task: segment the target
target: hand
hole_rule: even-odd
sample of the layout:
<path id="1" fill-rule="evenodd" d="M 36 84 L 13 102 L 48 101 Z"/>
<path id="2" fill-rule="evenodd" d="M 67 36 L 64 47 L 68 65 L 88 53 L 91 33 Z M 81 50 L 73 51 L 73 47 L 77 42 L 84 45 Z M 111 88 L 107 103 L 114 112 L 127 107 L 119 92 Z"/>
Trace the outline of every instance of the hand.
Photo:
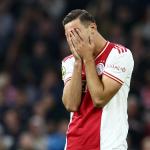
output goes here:
<path id="1" fill-rule="evenodd" d="M 76 52 L 78 53 L 83 60 L 93 58 L 94 50 L 95 46 L 94 45 L 93 38 L 91 36 L 88 38 L 86 33 L 82 31 L 81 31 L 78 29 L 73 29 L 70 33 L 71 37 L 70 37 L 72 41 L 72 43 Z"/>
<path id="2" fill-rule="evenodd" d="M 75 59 L 76 60 L 81 61 L 81 57 L 79 55 L 76 51 L 71 38 L 71 34 L 67 33 L 66 36 L 68 44 L 70 48 L 70 50 L 72 53 Z"/>

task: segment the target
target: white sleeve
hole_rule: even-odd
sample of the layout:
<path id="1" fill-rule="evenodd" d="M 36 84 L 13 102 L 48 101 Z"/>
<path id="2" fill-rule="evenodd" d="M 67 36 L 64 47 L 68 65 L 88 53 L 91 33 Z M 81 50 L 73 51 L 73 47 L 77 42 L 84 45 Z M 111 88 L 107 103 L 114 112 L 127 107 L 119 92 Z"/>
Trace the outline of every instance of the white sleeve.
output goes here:
<path id="1" fill-rule="evenodd" d="M 109 77 L 122 84 L 126 81 L 127 78 L 131 78 L 131 76 L 134 64 L 133 58 L 131 53 L 129 49 L 126 49 L 126 51 L 122 53 L 119 53 L 117 49 L 113 48 L 113 49 L 109 55 L 106 61 L 106 62 L 103 74 Z"/>
<path id="2" fill-rule="evenodd" d="M 66 61 L 62 61 L 62 79 L 64 82 L 65 83 L 69 80 L 71 79 L 73 73 L 74 59 L 72 58 L 68 59 Z"/>

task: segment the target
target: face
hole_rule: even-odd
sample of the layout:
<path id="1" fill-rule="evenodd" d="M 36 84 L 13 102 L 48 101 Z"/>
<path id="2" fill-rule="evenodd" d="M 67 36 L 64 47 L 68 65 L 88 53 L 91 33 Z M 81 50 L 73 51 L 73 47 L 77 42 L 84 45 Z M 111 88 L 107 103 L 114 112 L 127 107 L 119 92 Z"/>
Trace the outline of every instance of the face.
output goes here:
<path id="1" fill-rule="evenodd" d="M 70 22 L 65 25 L 65 35 L 67 35 L 67 33 L 68 33 L 72 30 L 76 28 L 77 28 L 86 33 L 88 38 L 92 32 L 92 29 L 94 29 L 92 26 L 92 22 L 90 26 L 90 23 L 89 25 L 85 25 L 78 19 L 76 19 Z"/>

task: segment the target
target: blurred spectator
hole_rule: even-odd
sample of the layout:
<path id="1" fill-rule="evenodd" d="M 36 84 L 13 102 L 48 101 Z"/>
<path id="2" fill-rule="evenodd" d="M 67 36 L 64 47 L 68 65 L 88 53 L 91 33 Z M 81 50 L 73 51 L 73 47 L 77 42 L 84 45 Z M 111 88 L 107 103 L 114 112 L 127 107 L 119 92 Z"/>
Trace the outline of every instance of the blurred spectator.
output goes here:
<path id="1" fill-rule="evenodd" d="M 65 134 L 67 130 L 68 122 L 64 120 L 62 120 L 58 125 L 58 131 L 54 133 L 49 135 L 48 138 L 48 150 L 63 150 L 65 145 Z M 57 144 L 58 143 L 60 144 Z"/>
<path id="2" fill-rule="evenodd" d="M 34 149 L 39 150 L 41 150 L 46 149 L 47 145 L 47 141 L 46 138 L 47 140 L 46 133 L 46 126 L 44 121 L 43 118 L 42 118 L 39 116 L 34 116 L 30 119 L 29 126 L 29 131 L 28 131 L 30 135 L 32 138 Z"/>
<path id="3" fill-rule="evenodd" d="M 146 52 L 145 52 L 146 50 L 144 44 L 144 42 L 142 36 L 142 29 L 140 25 L 136 26 L 135 25 L 131 32 L 131 41 L 129 41 L 131 49 L 134 55 L 135 65 L 134 69 L 138 69 L 137 68 L 141 60 L 142 59 L 143 59 Z"/>
<path id="4" fill-rule="evenodd" d="M 125 40 L 125 36 L 124 35 L 122 26 L 119 24 L 118 25 L 116 24 L 112 26 L 111 31 L 111 35 L 112 33 L 110 40 L 113 42 L 119 43 L 125 45 L 126 45 Z"/>
<path id="5" fill-rule="evenodd" d="M 143 128 L 144 128 L 143 126 L 142 119 L 139 112 L 141 111 L 139 103 L 139 99 L 134 95 L 130 95 L 128 99 L 129 103 L 128 101 L 128 114 L 129 120 L 128 118 L 129 124 L 129 132 L 128 137 L 130 145 L 131 150 L 133 148 L 138 149 L 140 146 L 140 141 L 142 140 L 143 132 L 144 131 Z"/>
<path id="6" fill-rule="evenodd" d="M 4 143 L 3 142 L 3 141 L 0 137 L 0 144 L 1 150 L 7 150 L 7 149 Z"/>
<path id="7" fill-rule="evenodd" d="M 148 5 L 145 10 L 145 18 L 142 30 L 143 33 L 142 34 L 144 39 L 147 40 L 148 43 L 150 40 L 150 5 Z"/>
<path id="8" fill-rule="evenodd" d="M 5 138 L 6 144 L 8 148 L 13 150 L 14 149 L 16 148 L 17 143 L 19 136 L 19 134 L 21 130 L 21 124 L 19 116 L 19 114 L 17 113 L 18 112 L 12 109 L 11 109 L 7 111 L 6 112 L 4 116 L 4 120 L 5 134 Z"/>
<path id="9" fill-rule="evenodd" d="M 144 124 L 144 134 L 145 136 L 149 136 L 150 134 L 150 110 L 145 110 L 144 114 L 143 112 L 144 116 L 143 118 Z"/>
<path id="10" fill-rule="evenodd" d="M 35 43 L 33 47 L 33 55 L 31 59 L 31 69 L 33 72 L 34 78 L 37 79 L 35 80 L 39 82 L 40 78 L 41 79 L 43 71 L 48 67 L 49 63 L 49 59 L 46 52 L 47 50 L 45 43 L 41 42 L 43 41 L 39 41 Z"/>
<path id="11" fill-rule="evenodd" d="M 5 52 L 5 51 L 8 46 L 10 39 L 10 37 L 14 28 L 15 22 L 14 24 L 14 19 L 12 15 L 9 11 L 11 4 L 12 3 L 8 0 L 4 1 L 6 0 L 2 0 L 0 3 L 0 59 L 2 59 L 4 61 L 2 57 L 2 56 L 4 57 L 6 53 Z"/>
<path id="12" fill-rule="evenodd" d="M 150 137 L 145 137 L 142 141 L 142 150 L 149 150 L 150 148 Z"/>
<path id="13" fill-rule="evenodd" d="M 50 15 L 54 18 L 57 19 L 63 14 L 61 13 L 64 13 L 66 5 L 66 1 L 64 0 L 59 1 L 61 0 L 50 0 L 52 1 L 46 0 L 39 0 L 42 5 L 44 8 L 49 14 Z"/>
<path id="14" fill-rule="evenodd" d="M 27 133 L 25 133 L 21 135 L 19 142 L 18 150 L 35 150 L 34 146 L 33 142 L 34 143 L 33 139 L 31 135 Z"/>

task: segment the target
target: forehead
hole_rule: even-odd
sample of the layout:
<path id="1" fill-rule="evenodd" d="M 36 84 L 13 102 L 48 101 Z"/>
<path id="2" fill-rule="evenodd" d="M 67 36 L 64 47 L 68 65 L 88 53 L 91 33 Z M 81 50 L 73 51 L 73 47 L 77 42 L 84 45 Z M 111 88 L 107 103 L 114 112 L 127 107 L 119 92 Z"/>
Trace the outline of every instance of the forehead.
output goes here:
<path id="1" fill-rule="evenodd" d="M 68 31 L 74 28 L 78 28 L 82 29 L 84 27 L 80 20 L 78 19 L 76 19 L 66 24 L 64 28 L 65 28 L 65 31 Z"/>

